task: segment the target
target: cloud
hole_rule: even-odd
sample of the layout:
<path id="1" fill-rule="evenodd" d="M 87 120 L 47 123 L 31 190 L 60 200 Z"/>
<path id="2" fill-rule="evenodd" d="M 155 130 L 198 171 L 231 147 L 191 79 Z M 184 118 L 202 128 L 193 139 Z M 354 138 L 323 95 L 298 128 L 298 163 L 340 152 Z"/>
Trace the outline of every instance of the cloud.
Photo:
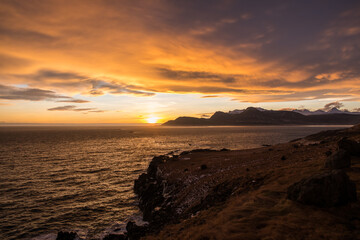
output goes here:
<path id="1" fill-rule="evenodd" d="M 56 102 L 60 102 L 67 103 L 65 102 L 72 103 L 89 103 L 90 101 L 78 99 L 72 99 L 68 100 L 61 100 Z"/>
<path id="2" fill-rule="evenodd" d="M 0 85 L 0 99 L 15 100 L 24 100 L 35 101 L 48 100 L 69 99 L 70 97 L 58 94 L 53 91 L 34 88 L 24 88 L 14 87 L 10 86 Z"/>
<path id="3" fill-rule="evenodd" d="M 70 6 L 65 5 L 59 0 L 30 2 L 2 1 L 0 7 L 3 11 L 0 26 L 0 42 L 2 49 L 0 56 L 1 82 L 6 85 L 27 84 L 37 89 L 52 89 L 55 95 L 89 94 L 94 97 L 106 94 L 128 94 L 136 96 L 152 96 L 158 92 L 175 93 L 196 93 L 226 96 L 243 101 L 255 101 L 260 102 L 317 99 L 334 97 L 359 99 L 360 72 L 359 67 L 360 5 L 357 0 L 335 1 L 324 9 L 324 2 L 299 1 L 293 2 L 279 0 L 250 2 L 245 5 L 242 1 L 185 1 L 179 4 L 175 1 L 88 1 L 80 0 Z"/>
<path id="4" fill-rule="evenodd" d="M 11 86 L 1 85 L 0 83 L 0 99 L 15 100 L 41 101 L 50 101 L 65 102 L 69 102 L 84 103 L 89 101 L 79 99 L 75 99 L 68 96 L 62 95 L 55 92 L 54 91 L 28 87 L 24 88 Z"/>
<path id="5" fill-rule="evenodd" d="M 325 111 L 327 111 L 333 108 L 335 108 L 339 109 L 343 107 L 344 105 L 344 104 L 338 101 L 334 102 L 332 102 L 325 105 L 323 109 Z"/>
<path id="6" fill-rule="evenodd" d="M 174 70 L 163 68 L 158 68 L 159 74 L 168 79 L 181 80 L 188 80 L 193 81 L 195 80 L 214 81 L 226 83 L 231 83 L 235 82 L 237 77 L 240 77 L 240 75 L 222 74 L 212 73 L 208 72 L 188 71 L 184 71 Z"/>
<path id="7" fill-rule="evenodd" d="M 104 110 L 99 110 L 95 108 L 77 108 L 77 106 L 73 105 L 64 105 L 66 106 L 62 106 L 51 108 L 49 108 L 48 111 L 71 111 L 80 112 L 97 113 L 102 113 L 106 111 Z"/>
<path id="8" fill-rule="evenodd" d="M 203 95 L 205 96 L 201 96 L 201 98 L 216 98 L 221 96 L 218 95 Z"/>
<path id="9" fill-rule="evenodd" d="M 74 105 L 67 105 L 65 106 L 56 107 L 52 108 L 49 108 L 48 111 L 67 111 L 71 110 L 71 111 L 75 109 L 77 107 Z"/>
<path id="10" fill-rule="evenodd" d="M 104 90 L 111 94 L 130 94 L 144 96 L 152 96 L 156 94 L 152 92 L 151 92 L 136 90 L 132 88 L 133 87 L 125 84 L 120 84 L 113 82 L 107 82 L 100 80 L 93 80 L 89 81 L 92 83 L 92 88 L 89 92 L 90 94 L 95 95 L 100 95 L 104 94 Z"/>
<path id="11" fill-rule="evenodd" d="M 87 75 L 69 71 L 61 71 L 49 69 L 40 69 L 34 73 L 28 74 L 13 74 L 9 76 L 5 76 L 5 78 L 17 79 L 32 83 L 36 85 L 38 84 L 42 85 L 45 84 L 50 86 L 54 88 L 58 88 L 64 90 L 70 89 L 70 90 L 74 89 L 78 91 L 82 89 L 89 94 L 94 96 L 98 96 L 102 95 L 106 93 L 113 94 L 130 94 L 140 96 L 152 96 L 156 94 L 149 91 L 141 90 L 140 91 L 141 87 L 122 83 L 118 80 L 107 77 L 97 77 L 87 76 Z"/>

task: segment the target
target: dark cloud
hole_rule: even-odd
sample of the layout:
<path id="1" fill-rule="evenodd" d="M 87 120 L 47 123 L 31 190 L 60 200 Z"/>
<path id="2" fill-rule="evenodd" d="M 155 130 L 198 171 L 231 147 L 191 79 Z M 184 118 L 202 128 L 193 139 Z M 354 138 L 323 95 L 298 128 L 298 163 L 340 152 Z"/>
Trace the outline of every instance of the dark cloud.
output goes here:
<path id="1" fill-rule="evenodd" d="M 107 111 L 104 110 L 91 110 L 87 112 L 98 113 L 102 113 Z"/>
<path id="2" fill-rule="evenodd" d="M 78 99 L 71 99 L 67 100 L 62 100 L 56 102 L 71 103 L 89 103 L 90 101 Z"/>
<path id="3" fill-rule="evenodd" d="M 245 77 L 242 75 L 219 74 L 206 72 L 188 71 L 182 71 L 174 70 L 163 68 L 159 68 L 157 69 L 161 76 L 168 79 L 179 80 L 203 80 L 211 82 L 214 81 L 216 82 L 231 83 L 235 82 L 238 77 Z"/>
<path id="4" fill-rule="evenodd" d="M 0 99 L 17 100 L 42 101 L 40 100 L 52 100 L 52 101 L 60 99 L 70 99 L 72 98 L 62 95 L 60 95 L 53 91 L 34 88 L 22 88 L 10 86 L 0 85 Z"/>
<path id="5" fill-rule="evenodd" d="M 60 83 L 61 84 L 65 86 L 69 85 L 78 86 L 84 81 L 90 79 L 90 78 L 84 75 L 73 72 L 68 72 L 60 71 L 49 69 L 41 69 L 37 71 L 37 72 L 29 74 L 13 74 L 12 76 L 16 78 L 23 79 L 29 81 L 40 82 L 44 81 L 51 82 L 55 82 L 55 83 L 59 80 L 65 80 Z"/>
<path id="6" fill-rule="evenodd" d="M 183 93 L 194 93 L 213 94 L 217 94 L 221 93 L 226 94 L 236 94 L 246 95 L 267 94 L 282 94 L 287 93 L 290 91 L 274 90 L 254 90 L 243 88 L 224 87 L 210 86 L 187 86 L 182 85 L 178 86 L 167 86 L 166 91 L 178 92 Z"/>
<path id="7" fill-rule="evenodd" d="M 42 89 L 25 87 L 26 88 L 10 86 L 2 85 L 0 83 L 0 99 L 15 100 L 41 101 L 45 101 L 43 100 L 50 101 L 65 102 L 82 103 L 90 102 L 88 101 L 79 99 L 75 99 L 64 95 L 62 95 L 50 90 L 46 90 Z"/>
<path id="8" fill-rule="evenodd" d="M 344 104 L 338 101 L 334 101 L 336 102 L 332 102 L 325 105 L 323 109 L 325 111 L 327 111 L 335 107 L 335 108 L 339 109 L 343 107 L 344 105 Z"/>
<path id="9" fill-rule="evenodd" d="M 186 1 L 101 1 L 90 3 L 81 0 L 76 4 L 69 6 L 55 0 L 48 3 L 41 1 L 1 1 L 0 42 L 4 49 L 18 49 L 13 55 L 32 57 L 39 62 L 39 66 L 68 66 L 70 62 L 76 69 L 84 69 L 85 73 L 67 72 L 43 69 L 31 74 L 18 74 L 13 76 L 23 79 L 25 83 L 34 82 L 59 89 L 75 89 L 80 93 L 86 92 L 94 96 L 106 94 L 133 94 L 139 96 L 152 96 L 156 92 L 168 92 L 240 95 L 239 99 L 244 99 L 244 95 L 248 95 L 249 100 L 277 101 L 314 99 L 360 95 L 352 86 L 359 85 L 360 77 L 360 26 L 360 3 L 356 0 L 338 1 L 318 0 L 293 1 L 281 0 L 236 1 L 230 0 Z M 115 79 L 107 77 L 94 77 L 86 73 L 86 68 L 92 73 L 108 73 L 112 76 L 123 75 L 138 80 L 139 86 L 128 85 L 127 79 Z M 19 59 L 0 56 L 0 67 L 19 66 L 26 63 Z M 39 52 L 39 59 L 33 52 Z M 79 10 L 83 13 L 79 18 Z"/>
<path id="10" fill-rule="evenodd" d="M 89 93 L 93 95 L 102 95 L 104 90 L 105 90 L 111 94 L 131 94 L 143 96 L 152 96 L 156 94 L 152 92 L 150 92 L 137 90 L 132 88 L 133 87 L 125 84 L 121 84 L 113 82 L 108 82 L 100 80 L 92 80 L 90 81 L 92 84 L 92 88 Z"/>
<path id="11" fill-rule="evenodd" d="M 48 111 L 67 111 L 75 109 L 77 107 L 74 105 L 67 105 L 65 106 L 56 107 L 52 108 L 49 108 Z"/>
<path id="12" fill-rule="evenodd" d="M 205 96 L 201 96 L 201 98 L 216 98 L 221 96 L 218 95 L 203 95 Z"/>
<path id="13" fill-rule="evenodd" d="M 38 31 L 27 30 L 23 29 L 11 29 L 0 25 L 0 35 L 3 40 L 1 41 L 11 41 L 15 40 L 16 41 L 20 41 L 23 43 L 27 44 L 34 43 L 38 45 L 44 44 L 48 45 L 55 42 L 57 38 L 48 34 L 42 33 Z"/>
<path id="14" fill-rule="evenodd" d="M 42 69 L 32 74 L 15 74 L 11 76 L 26 81 L 32 81 L 38 83 L 46 82 L 52 86 L 63 88 L 86 88 L 90 89 L 89 94 L 96 96 L 105 94 L 105 91 L 111 94 L 130 94 L 142 96 L 151 96 L 155 95 L 155 93 L 148 91 L 139 90 L 141 87 L 119 83 L 115 80 L 103 80 L 99 78 L 94 78 L 81 74 L 73 72 L 69 72 L 59 71 L 47 69 Z"/>
<path id="15" fill-rule="evenodd" d="M 40 70 L 36 73 L 33 75 L 28 76 L 37 79 L 58 79 L 67 80 L 71 79 L 82 80 L 87 79 L 89 78 L 85 76 L 77 73 L 71 72 L 65 72 L 53 70 L 45 69 L 41 69 L 43 70 Z"/>
<path id="16" fill-rule="evenodd" d="M 73 105 L 64 105 L 66 106 L 62 106 L 51 108 L 49 108 L 48 111 L 72 111 L 79 112 L 96 113 L 101 113 L 105 112 L 105 110 L 101 110 L 94 108 L 77 108 L 77 106 Z"/>

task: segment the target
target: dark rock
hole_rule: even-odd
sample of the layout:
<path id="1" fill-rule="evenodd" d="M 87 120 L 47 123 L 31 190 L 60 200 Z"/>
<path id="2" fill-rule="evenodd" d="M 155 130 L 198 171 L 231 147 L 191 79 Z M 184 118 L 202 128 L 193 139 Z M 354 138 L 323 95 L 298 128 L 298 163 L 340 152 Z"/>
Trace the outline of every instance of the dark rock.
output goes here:
<path id="1" fill-rule="evenodd" d="M 184 172 L 187 172 L 188 170 L 188 168 L 186 168 L 185 167 Z"/>
<path id="2" fill-rule="evenodd" d="M 160 156 L 153 157 L 153 158 L 148 167 L 147 172 L 148 175 L 154 177 L 156 174 L 158 165 L 167 161 L 171 159 L 170 157 L 164 155 L 160 155 Z"/>
<path id="3" fill-rule="evenodd" d="M 300 147 L 299 144 L 293 144 L 293 147 L 297 149 L 298 148 Z"/>
<path id="4" fill-rule="evenodd" d="M 123 234 L 110 234 L 106 236 L 102 239 L 105 240 L 125 240 L 128 238 Z"/>
<path id="5" fill-rule="evenodd" d="M 351 165 L 351 160 L 350 156 L 346 150 L 341 149 L 329 157 L 328 157 L 325 163 L 325 167 L 331 169 L 336 169 L 349 168 Z"/>
<path id="6" fill-rule="evenodd" d="M 164 202 L 164 198 L 162 194 L 163 190 L 163 186 L 162 179 L 157 173 L 158 165 L 166 161 L 171 160 L 171 158 L 164 156 L 157 156 L 159 157 L 154 157 L 150 163 L 146 173 L 140 175 L 138 179 L 135 180 L 134 185 L 134 192 L 138 195 L 139 199 L 139 208 L 143 213 L 143 217 L 145 221 L 151 221 L 153 217 L 152 213 L 155 208 L 159 206 Z"/>
<path id="7" fill-rule="evenodd" d="M 146 184 L 144 189 L 143 191 L 139 193 L 139 205 L 140 211 L 141 209 L 143 213 L 143 217 L 145 221 L 151 221 L 153 217 L 152 213 L 154 209 L 158 206 L 159 206 L 164 202 L 164 198 L 162 194 L 163 190 L 163 187 L 161 183 L 157 182 L 151 182 Z"/>
<path id="8" fill-rule="evenodd" d="M 237 193 L 237 194 L 246 192 L 252 189 L 256 189 L 260 187 L 264 183 L 265 177 L 260 177 L 255 179 L 251 178 L 242 177 L 228 181 L 225 181 L 219 184 L 212 189 L 210 191 L 205 198 L 201 200 L 201 203 L 192 208 L 191 212 L 194 213 L 218 204 L 225 201 L 233 194 Z"/>
<path id="9" fill-rule="evenodd" d="M 332 151 L 330 150 L 329 150 L 325 152 L 325 155 L 329 157 L 330 156 L 332 155 Z"/>
<path id="10" fill-rule="evenodd" d="M 207 169 L 207 165 L 206 164 L 202 164 L 200 168 L 202 170 L 203 170 Z"/>
<path id="11" fill-rule="evenodd" d="M 190 151 L 184 151 L 180 153 L 180 156 L 186 155 L 190 153 Z"/>
<path id="12" fill-rule="evenodd" d="M 349 178 L 343 170 L 331 170 L 333 171 L 316 174 L 312 176 L 305 178 L 298 182 L 290 186 L 287 191 L 287 198 L 291 200 L 296 201 L 300 203 L 308 205 L 312 205 L 320 207 L 329 207 L 345 205 L 351 202 L 356 201 L 356 188 L 355 183 L 349 180 Z"/>
<path id="13" fill-rule="evenodd" d="M 78 236 L 76 232 L 75 232 L 59 231 L 57 235 L 57 236 L 56 240 L 74 240 L 78 238 Z"/>
<path id="14" fill-rule="evenodd" d="M 134 223 L 136 222 L 129 221 L 127 224 L 126 228 L 127 232 L 127 236 L 129 240 L 137 240 L 144 236 L 147 232 L 148 228 L 148 226 L 139 226 Z"/>
<path id="15" fill-rule="evenodd" d="M 287 159 L 286 156 L 282 156 L 281 159 L 282 160 L 286 160 Z"/>
<path id="16" fill-rule="evenodd" d="M 137 195 L 138 194 L 143 191 L 146 187 L 148 180 L 148 175 L 144 173 L 140 175 L 134 182 L 134 191 Z"/>
<path id="17" fill-rule="evenodd" d="M 223 152 L 221 151 L 230 151 L 230 150 L 226 148 L 223 148 L 219 151 Z"/>
<path id="18" fill-rule="evenodd" d="M 206 152 L 217 152 L 217 150 L 209 149 L 195 149 L 189 152 L 191 152 L 191 153 Z"/>
<path id="19" fill-rule="evenodd" d="M 346 151 L 351 155 L 358 156 L 360 156 L 360 143 L 357 142 L 353 140 L 349 139 L 345 137 L 338 142 L 338 145 L 339 149 L 342 149 Z"/>
<path id="20" fill-rule="evenodd" d="M 270 147 L 272 145 L 266 144 L 262 144 L 263 147 Z"/>

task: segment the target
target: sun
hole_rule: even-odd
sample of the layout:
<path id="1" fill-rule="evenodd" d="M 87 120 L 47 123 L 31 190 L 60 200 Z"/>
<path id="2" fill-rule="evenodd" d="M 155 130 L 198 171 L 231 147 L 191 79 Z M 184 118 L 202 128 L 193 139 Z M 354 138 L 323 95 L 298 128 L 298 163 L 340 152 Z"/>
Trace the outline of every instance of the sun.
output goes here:
<path id="1" fill-rule="evenodd" d="M 146 121 L 148 123 L 152 124 L 157 123 L 157 122 L 159 118 L 155 116 L 151 116 L 147 118 Z"/>

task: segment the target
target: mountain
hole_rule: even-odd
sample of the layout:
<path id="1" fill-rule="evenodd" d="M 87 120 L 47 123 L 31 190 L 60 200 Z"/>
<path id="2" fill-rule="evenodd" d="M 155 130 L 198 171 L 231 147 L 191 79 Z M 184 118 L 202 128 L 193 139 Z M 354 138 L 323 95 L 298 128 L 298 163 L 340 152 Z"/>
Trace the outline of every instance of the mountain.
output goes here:
<path id="1" fill-rule="evenodd" d="M 327 112 L 330 113 L 335 113 L 333 114 L 339 113 L 343 113 L 343 111 L 341 111 L 335 107 L 331 109 Z"/>
<path id="2" fill-rule="evenodd" d="M 238 110 L 240 109 L 236 109 L 228 112 L 230 114 L 239 114 L 245 111 L 247 109 Z M 260 111 L 269 111 L 263 108 L 257 107 L 258 108 L 254 108 Z"/>
<path id="3" fill-rule="evenodd" d="M 174 120 L 170 120 L 162 125 L 168 126 L 185 126 L 226 125 L 325 125 L 329 124 L 334 125 L 352 125 L 360 123 L 360 115 L 357 115 L 341 112 L 321 114 L 314 114 L 306 115 L 293 111 L 278 111 L 268 110 L 262 111 L 252 107 L 250 107 L 239 113 L 235 114 L 231 112 L 227 113 L 219 111 L 215 113 L 209 118 L 180 117 Z"/>
<path id="4" fill-rule="evenodd" d="M 314 113 L 307 109 L 297 109 L 292 111 L 295 112 L 305 115 L 310 115 Z"/>
<path id="5" fill-rule="evenodd" d="M 314 111 L 313 114 L 326 114 L 328 113 L 324 111 L 319 109 L 319 110 Z"/>

